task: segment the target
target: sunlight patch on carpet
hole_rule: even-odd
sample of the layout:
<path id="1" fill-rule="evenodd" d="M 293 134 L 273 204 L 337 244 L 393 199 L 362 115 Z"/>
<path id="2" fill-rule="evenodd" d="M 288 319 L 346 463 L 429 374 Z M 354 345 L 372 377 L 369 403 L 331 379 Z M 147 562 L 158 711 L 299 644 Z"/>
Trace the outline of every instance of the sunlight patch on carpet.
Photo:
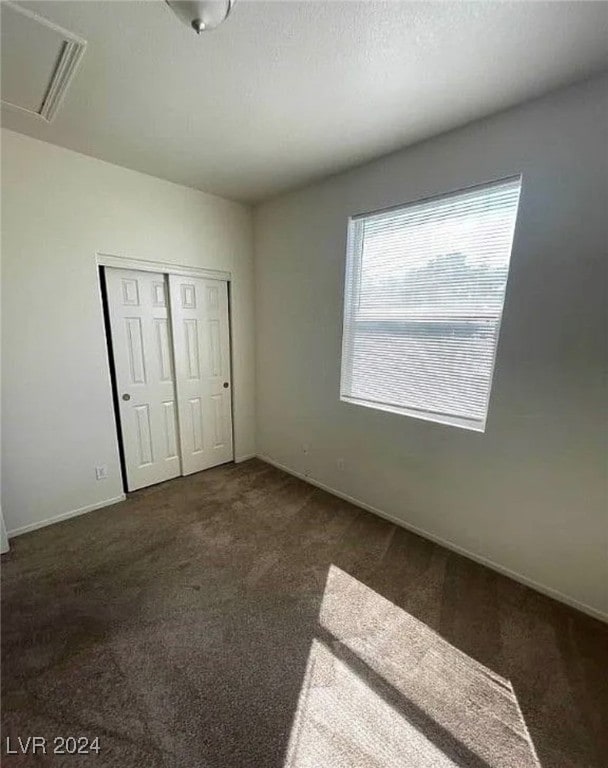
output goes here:
<path id="1" fill-rule="evenodd" d="M 320 611 L 317 636 L 312 643 L 283 768 L 453 768 L 541 768 L 511 683 L 460 651 L 418 620 L 336 566 L 330 566 Z"/>

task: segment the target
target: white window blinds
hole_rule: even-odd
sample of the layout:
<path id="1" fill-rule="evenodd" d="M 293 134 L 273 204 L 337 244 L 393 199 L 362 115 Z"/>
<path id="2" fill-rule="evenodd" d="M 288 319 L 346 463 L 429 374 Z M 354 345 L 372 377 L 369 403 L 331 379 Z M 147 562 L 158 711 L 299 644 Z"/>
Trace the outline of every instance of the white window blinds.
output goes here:
<path id="1" fill-rule="evenodd" d="M 484 431 L 522 178 L 517 177 L 387 211 L 351 218 L 349 229 L 345 291 L 341 383 L 341 400 L 357 404 Z"/>

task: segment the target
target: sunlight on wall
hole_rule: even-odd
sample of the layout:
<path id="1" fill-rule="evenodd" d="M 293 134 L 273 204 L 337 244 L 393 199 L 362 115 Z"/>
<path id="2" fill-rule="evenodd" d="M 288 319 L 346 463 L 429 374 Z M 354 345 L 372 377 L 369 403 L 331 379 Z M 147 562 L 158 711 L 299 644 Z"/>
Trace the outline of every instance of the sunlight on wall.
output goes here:
<path id="1" fill-rule="evenodd" d="M 313 640 L 290 737 L 284 768 L 381 768 L 431 768 L 541 768 L 510 682 L 468 657 L 419 621 L 337 567 L 330 566 L 319 616 L 318 636 Z"/>

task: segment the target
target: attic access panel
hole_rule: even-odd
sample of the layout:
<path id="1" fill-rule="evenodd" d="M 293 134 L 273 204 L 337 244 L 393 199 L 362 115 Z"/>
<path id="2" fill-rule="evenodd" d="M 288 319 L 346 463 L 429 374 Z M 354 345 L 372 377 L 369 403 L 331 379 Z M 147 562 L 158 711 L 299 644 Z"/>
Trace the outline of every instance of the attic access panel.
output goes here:
<path id="1" fill-rule="evenodd" d="M 86 41 L 33 12 L 5 0 L 0 4 L 1 100 L 4 106 L 31 114 L 48 122 L 52 122 L 85 50 Z"/>

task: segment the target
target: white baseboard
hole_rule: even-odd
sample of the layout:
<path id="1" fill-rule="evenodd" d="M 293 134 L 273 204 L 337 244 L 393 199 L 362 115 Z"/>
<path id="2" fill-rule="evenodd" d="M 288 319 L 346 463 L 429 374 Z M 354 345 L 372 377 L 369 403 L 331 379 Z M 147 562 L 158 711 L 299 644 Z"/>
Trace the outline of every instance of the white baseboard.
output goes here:
<path id="1" fill-rule="evenodd" d="M 251 454 L 247 454 L 236 457 L 235 455 L 234 462 L 237 463 L 241 463 L 248 460 L 255 458 L 256 458 L 257 454 L 255 453 L 249 453 Z"/>
<path id="2" fill-rule="evenodd" d="M 8 535 L 6 530 L 2 513 L 1 508 L 0 507 L 0 553 L 4 553 L 9 551 Z"/>
<path id="3" fill-rule="evenodd" d="M 256 454 L 259 459 L 279 469 L 329 493 L 383 518 L 414 533 L 439 545 L 466 557 L 554 599 L 604 622 L 608 623 L 608 614 L 594 608 L 550 587 L 546 586 L 476 553 L 470 551 L 450 541 L 440 537 L 370 505 L 362 501 L 337 490 L 298 471 L 294 470 L 264 454 Z"/>
<path id="4" fill-rule="evenodd" d="M 119 496 L 67 512 L 8 531 L 8 535 L 9 539 L 22 534 L 74 517 L 123 501 L 127 498 L 124 493 Z"/>

